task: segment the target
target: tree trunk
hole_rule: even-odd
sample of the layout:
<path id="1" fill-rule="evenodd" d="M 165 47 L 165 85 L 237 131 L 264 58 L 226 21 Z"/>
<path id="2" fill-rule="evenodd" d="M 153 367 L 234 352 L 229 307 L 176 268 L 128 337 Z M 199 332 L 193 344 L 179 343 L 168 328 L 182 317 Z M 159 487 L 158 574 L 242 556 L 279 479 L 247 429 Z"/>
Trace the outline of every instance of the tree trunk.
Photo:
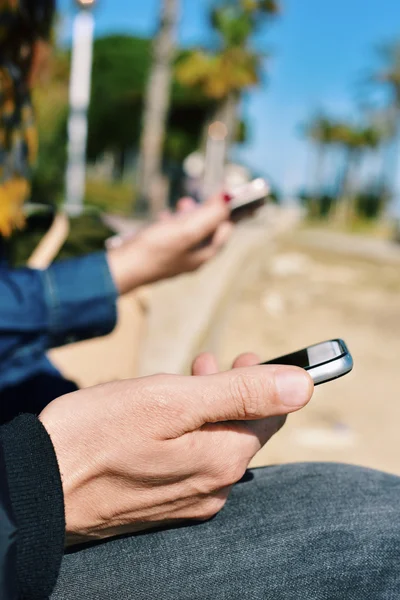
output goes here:
<path id="1" fill-rule="evenodd" d="M 114 181 L 121 181 L 123 178 L 125 173 L 126 155 L 126 148 L 120 148 L 115 152 L 114 157 L 114 162 L 113 177 Z"/>
<path id="2" fill-rule="evenodd" d="M 400 192 L 399 171 L 400 149 L 400 109 L 398 108 L 396 112 L 396 128 L 391 151 L 388 157 L 388 164 L 389 179 L 391 187 L 392 208 L 398 219 L 400 216 Z"/>
<path id="3" fill-rule="evenodd" d="M 323 188 L 324 182 L 323 178 L 324 172 L 324 168 L 326 157 L 326 147 L 324 143 L 319 143 L 316 149 L 315 170 L 314 176 L 312 198 L 310 208 L 310 215 L 312 218 L 316 218 L 320 216 L 320 205 L 321 199 L 323 195 Z"/>
<path id="4" fill-rule="evenodd" d="M 335 213 L 335 219 L 338 224 L 343 225 L 349 224 L 355 218 L 355 206 L 356 192 L 355 179 L 356 171 L 359 165 L 361 157 L 361 153 L 353 149 L 350 149 L 347 154 L 342 180 Z"/>
<path id="5" fill-rule="evenodd" d="M 176 33 L 180 0 L 162 0 L 162 8 L 159 29 L 154 42 L 154 48 L 153 63 L 148 82 L 145 99 L 143 122 L 138 169 L 138 182 L 136 210 L 144 212 L 149 206 L 153 216 L 165 208 L 167 203 L 167 199 L 162 191 L 165 187 L 162 183 L 162 168 L 163 150 L 167 120 L 170 104 L 173 60 L 176 48 Z"/>
<path id="6" fill-rule="evenodd" d="M 215 113 L 215 120 L 223 122 L 226 126 L 228 131 L 226 141 L 227 154 L 231 147 L 236 142 L 238 131 L 238 106 L 240 97 L 238 92 L 232 92 L 222 100 Z"/>

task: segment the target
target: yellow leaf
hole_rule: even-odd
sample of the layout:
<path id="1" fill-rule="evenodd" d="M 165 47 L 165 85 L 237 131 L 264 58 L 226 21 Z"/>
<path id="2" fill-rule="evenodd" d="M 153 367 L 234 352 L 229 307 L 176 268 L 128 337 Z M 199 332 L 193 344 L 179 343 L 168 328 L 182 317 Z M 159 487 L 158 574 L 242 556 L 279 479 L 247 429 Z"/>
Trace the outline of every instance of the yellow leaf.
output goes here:
<path id="1" fill-rule="evenodd" d="M 14 228 L 22 228 L 25 221 L 22 208 L 25 201 L 29 193 L 29 186 L 26 180 L 20 178 L 16 178 L 5 182 L 0 186 L 0 233 L 6 237 L 10 236 Z"/>

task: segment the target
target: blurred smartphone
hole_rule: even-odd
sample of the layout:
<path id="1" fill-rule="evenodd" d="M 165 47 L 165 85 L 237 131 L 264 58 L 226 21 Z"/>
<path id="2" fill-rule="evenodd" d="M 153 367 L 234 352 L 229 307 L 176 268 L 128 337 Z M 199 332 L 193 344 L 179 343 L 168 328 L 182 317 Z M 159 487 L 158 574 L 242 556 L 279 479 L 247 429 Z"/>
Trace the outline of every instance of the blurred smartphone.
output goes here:
<path id="1" fill-rule="evenodd" d="M 253 215 L 255 211 L 263 206 L 270 192 L 270 187 L 266 181 L 262 178 L 258 178 L 231 191 L 231 199 L 230 203 L 231 209 L 231 221 L 236 222 Z"/>
<path id="2" fill-rule="evenodd" d="M 315 385 L 325 383 L 341 377 L 350 372 L 353 367 L 353 359 L 344 341 L 339 338 L 313 345 L 293 353 L 262 363 L 266 365 L 272 364 L 298 366 L 308 371 L 313 380 Z"/>

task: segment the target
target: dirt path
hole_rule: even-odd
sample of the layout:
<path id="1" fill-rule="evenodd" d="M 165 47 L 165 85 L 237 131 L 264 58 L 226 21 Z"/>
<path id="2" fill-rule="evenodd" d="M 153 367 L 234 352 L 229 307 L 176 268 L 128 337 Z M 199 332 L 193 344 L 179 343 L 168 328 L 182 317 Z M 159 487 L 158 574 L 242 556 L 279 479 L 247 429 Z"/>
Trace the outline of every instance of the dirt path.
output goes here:
<path id="1" fill-rule="evenodd" d="M 344 337 L 355 359 L 355 371 L 339 381 L 319 387 L 311 404 L 303 411 L 291 417 L 283 431 L 256 457 L 255 464 L 260 465 L 286 461 L 321 460 L 348 462 L 373 467 L 400 474 L 400 264 L 380 260 L 376 262 L 312 245 L 307 246 L 304 233 L 278 243 L 260 259 L 260 266 L 232 303 L 220 332 L 218 353 L 224 366 L 228 365 L 233 357 L 245 350 L 257 351 L 264 360 L 301 348 L 306 345 L 334 337 Z"/>

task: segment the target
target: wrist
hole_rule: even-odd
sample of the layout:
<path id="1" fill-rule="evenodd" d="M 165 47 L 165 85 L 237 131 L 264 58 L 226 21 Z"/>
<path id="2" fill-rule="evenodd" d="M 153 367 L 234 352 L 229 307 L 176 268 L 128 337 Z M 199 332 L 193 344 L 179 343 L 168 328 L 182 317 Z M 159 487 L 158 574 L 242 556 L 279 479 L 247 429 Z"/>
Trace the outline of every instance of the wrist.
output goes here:
<path id="1" fill-rule="evenodd" d="M 136 240 L 118 248 L 107 251 L 107 259 L 111 275 L 120 295 L 127 293 L 150 282 L 149 274 L 146 269 L 148 262 L 145 257 L 141 242 Z"/>
<path id="2" fill-rule="evenodd" d="M 85 512 L 91 501 L 88 497 L 88 487 L 85 483 L 87 462 L 83 459 L 84 451 L 80 445 L 81 441 L 89 434 L 85 426 L 77 428 L 65 429 L 66 405 L 60 413 L 60 406 L 70 401 L 59 398 L 44 409 L 39 416 L 39 420 L 51 439 L 61 476 L 61 481 L 64 504 L 64 519 L 65 537 L 64 541 L 66 547 L 90 540 L 85 534 L 86 525 Z M 95 472 L 89 474 L 94 478 Z"/>

